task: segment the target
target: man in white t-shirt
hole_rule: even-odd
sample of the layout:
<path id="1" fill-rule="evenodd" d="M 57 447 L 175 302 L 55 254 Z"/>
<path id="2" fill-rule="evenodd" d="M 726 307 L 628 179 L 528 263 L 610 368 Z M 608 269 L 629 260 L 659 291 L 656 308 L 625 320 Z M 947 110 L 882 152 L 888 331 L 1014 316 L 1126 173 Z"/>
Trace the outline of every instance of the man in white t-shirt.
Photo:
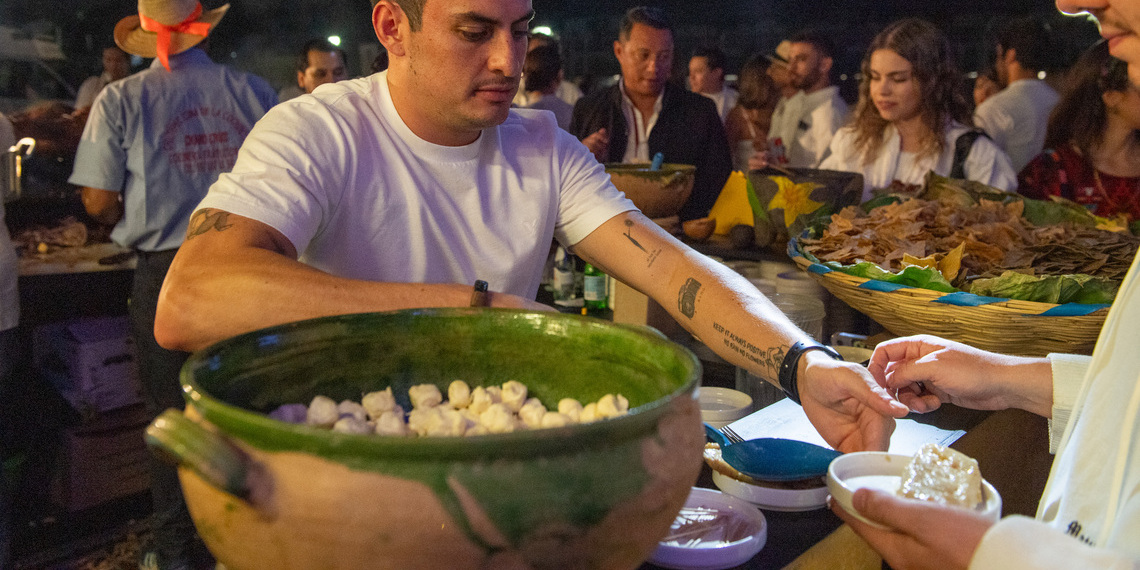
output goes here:
<path id="1" fill-rule="evenodd" d="M 375 0 L 372 16 L 375 32 L 391 57 L 387 72 L 338 83 L 273 108 L 246 138 L 232 173 L 222 176 L 198 208 L 164 287 L 155 334 L 165 346 L 191 349 L 262 327 L 326 315 L 440 306 L 468 306 L 476 279 L 490 283 L 489 306 L 548 309 L 534 301 L 551 239 L 665 306 L 681 324 L 732 363 L 769 379 L 778 378 L 782 364 L 792 393 L 796 382 L 806 413 L 827 441 L 844 450 L 886 447 L 895 417 L 906 411 L 858 365 L 834 360 L 813 343 L 742 277 L 686 247 L 639 212 L 611 183 L 603 167 L 577 139 L 557 127 L 549 113 L 511 108 L 525 54 L 528 23 L 533 16 L 530 0 Z"/>
<path id="2" fill-rule="evenodd" d="M 974 121 L 1009 157 L 1015 172 L 1018 172 L 1043 150 L 1050 112 L 1059 100 L 1059 94 L 1038 76 L 1048 66 L 1048 62 L 1055 49 L 1050 41 L 1051 30 L 1037 17 L 1030 16 L 1012 20 L 999 31 L 995 68 L 999 79 L 1006 87 L 980 104 L 975 111 Z"/>
<path id="3" fill-rule="evenodd" d="M 689 61 L 689 85 L 691 90 L 713 100 L 717 107 L 717 111 L 722 123 L 726 120 L 728 114 L 735 105 L 739 96 L 738 92 L 726 84 L 725 77 L 726 56 L 721 50 L 714 48 L 701 48 L 695 50 Z"/>
<path id="4" fill-rule="evenodd" d="M 757 154 L 750 163 L 750 168 L 764 168 L 770 160 L 775 164 L 794 167 L 815 168 L 821 162 L 835 133 L 846 121 L 848 110 L 846 102 L 840 97 L 838 86 L 832 85 L 831 76 L 835 48 L 827 37 L 811 31 L 803 31 L 790 38 L 788 69 L 791 83 L 799 91 L 792 96 L 781 99 L 773 115 L 768 137 L 769 152 Z"/>

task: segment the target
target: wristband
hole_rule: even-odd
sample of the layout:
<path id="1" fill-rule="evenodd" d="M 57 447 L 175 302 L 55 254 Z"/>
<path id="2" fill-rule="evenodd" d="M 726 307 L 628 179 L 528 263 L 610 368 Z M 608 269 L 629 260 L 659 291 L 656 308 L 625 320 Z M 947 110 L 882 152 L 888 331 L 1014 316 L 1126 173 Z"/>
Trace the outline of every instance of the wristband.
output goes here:
<path id="1" fill-rule="evenodd" d="M 803 354 L 812 350 L 819 350 L 824 352 L 834 359 L 842 361 L 842 356 L 832 348 L 812 341 L 799 341 L 793 345 L 783 359 L 778 374 L 778 384 L 790 400 L 802 406 L 798 386 L 798 362 Z"/>
<path id="2" fill-rule="evenodd" d="M 470 305 L 472 307 L 487 307 L 487 300 L 488 282 L 481 280 L 476 280 L 474 284 Z"/>

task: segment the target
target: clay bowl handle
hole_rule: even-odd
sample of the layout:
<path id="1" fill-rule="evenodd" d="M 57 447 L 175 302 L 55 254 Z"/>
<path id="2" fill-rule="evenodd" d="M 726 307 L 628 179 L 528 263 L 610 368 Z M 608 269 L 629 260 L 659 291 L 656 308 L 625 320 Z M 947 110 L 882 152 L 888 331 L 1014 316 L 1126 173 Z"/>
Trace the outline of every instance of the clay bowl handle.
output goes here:
<path id="1" fill-rule="evenodd" d="M 239 498 L 249 500 L 251 492 L 248 478 L 250 459 L 246 454 L 223 437 L 204 428 L 176 409 L 167 409 L 154 420 L 146 431 L 146 442 L 151 451 L 172 463 L 191 469 L 205 481 L 215 487 Z"/>

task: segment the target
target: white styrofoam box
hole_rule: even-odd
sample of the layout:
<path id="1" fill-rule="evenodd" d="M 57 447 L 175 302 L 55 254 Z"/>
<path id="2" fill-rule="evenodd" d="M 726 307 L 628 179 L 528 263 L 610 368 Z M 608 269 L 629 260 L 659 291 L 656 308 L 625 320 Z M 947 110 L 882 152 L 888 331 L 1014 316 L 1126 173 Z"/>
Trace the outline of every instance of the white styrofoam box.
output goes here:
<path id="1" fill-rule="evenodd" d="M 48 378 L 68 402 L 79 411 L 106 411 L 138 403 L 141 399 L 141 386 L 139 380 L 136 351 L 131 338 L 127 316 L 77 319 L 41 326 L 34 331 L 33 353 L 36 369 Z"/>

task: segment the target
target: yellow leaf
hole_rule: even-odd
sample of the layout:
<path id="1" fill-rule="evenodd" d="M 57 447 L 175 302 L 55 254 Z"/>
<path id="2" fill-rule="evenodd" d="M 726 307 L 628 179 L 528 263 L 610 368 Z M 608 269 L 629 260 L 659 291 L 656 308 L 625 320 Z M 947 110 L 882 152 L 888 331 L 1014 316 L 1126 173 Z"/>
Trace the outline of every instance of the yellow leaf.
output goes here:
<path id="1" fill-rule="evenodd" d="M 778 191 L 768 204 L 768 210 L 783 208 L 785 227 L 790 227 L 801 214 L 809 214 L 817 210 L 825 204 L 810 199 L 810 193 L 820 185 L 810 182 L 797 184 L 787 177 L 776 176 L 771 178 L 777 185 Z"/>
<path id="2" fill-rule="evenodd" d="M 964 241 L 942 257 L 937 266 L 939 270 L 948 281 L 952 283 L 959 273 L 961 269 L 961 264 L 964 253 L 965 243 Z"/>
<path id="3" fill-rule="evenodd" d="M 743 224 L 750 226 L 754 226 L 754 217 L 747 193 L 748 180 L 742 172 L 735 171 L 731 174 L 716 201 L 710 211 L 709 217 L 716 220 L 716 226 L 715 233 L 719 235 L 727 235 L 733 226 Z"/>

